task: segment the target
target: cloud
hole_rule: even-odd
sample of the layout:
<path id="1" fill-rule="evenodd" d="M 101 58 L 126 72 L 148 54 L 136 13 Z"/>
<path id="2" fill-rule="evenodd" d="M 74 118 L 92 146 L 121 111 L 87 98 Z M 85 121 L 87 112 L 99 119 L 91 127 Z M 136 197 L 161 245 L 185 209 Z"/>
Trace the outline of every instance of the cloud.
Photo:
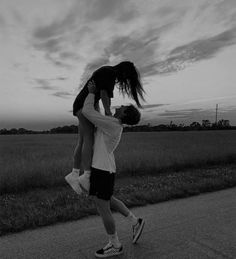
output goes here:
<path id="1" fill-rule="evenodd" d="M 59 52 L 61 50 L 62 46 L 60 46 L 61 42 L 61 40 L 58 36 L 58 38 L 52 38 L 46 39 L 42 41 L 39 41 L 34 44 L 34 47 L 38 50 L 45 50 L 47 52 L 52 53 Z"/>
<path id="2" fill-rule="evenodd" d="M 54 93 L 51 95 L 58 97 L 66 99 L 70 97 L 71 96 L 72 96 L 74 95 L 69 92 L 63 91 L 59 91 Z"/>
<path id="3" fill-rule="evenodd" d="M 53 86 L 50 84 L 54 81 L 63 81 L 67 80 L 67 77 L 63 77 L 59 76 L 60 77 L 46 79 L 38 78 L 37 78 L 33 80 L 38 86 L 34 87 L 34 89 L 52 90 L 54 90 L 58 88 L 59 87 Z"/>
<path id="4" fill-rule="evenodd" d="M 31 37 L 31 44 L 35 49 L 44 53 L 46 58 L 55 65 L 60 67 L 64 67 L 70 69 L 72 61 L 77 61 L 80 57 L 75 50 L 79 43 L 79 41 L 83 39 L 84 34 L 89 33 L 90 28 L 82 23 L 81 24 L 81 19 L 84 15 L 82 11 L 86 6 L 84 1 L 76 1 L 67 11 L 59 12 L 57 18 L 48 24 L 46 25 L 39 25 L 33 29 Z"/>
<path id="5" fill-rule="evenodd" d="M 146 66 L 142 67 L 142 74 L 146 76 L 158 75 L 167 74 L 175 72 L 182 70 L 187 66 L 198 61 L 212 58 L 224 48 L 228 47 L 228 46 L 236 44 L 236 27 L 225 31 L 215 36 L 209 38 L 201 39 L 188 43 L 188 44 L 177 47 L 170 51 L 165 60 L 159 62 L 155 62 Z"/>
<path id="6" fill-rule="evenodd" d="M 89 9 L 88 8 L 86 17 L 87 15 L 88 20 L 91 20 L 96 21 L 104 19 L 107 17 L 115 14 L 117 10 L 118 9 L 123 5 L 125 1 L 123 0 L 119 1 L 115 0 L 100 0 L 98 1 L 93 1 L 93 3 Z"/>
<path id="7" fill-rule="evenodd" d="M 65 60 L 74 60 L 76 61 L 80 59 L 80 57 L 76 52 L 70 51 L 61 51 L 59 55 L 60 57 L 60 59 Z"/>
<path id="8" fill-rule="evenodd" d="M 159 113 L 158 114 L 158 110 L 148 111 L 149 112 L 142 111 L 141 124 L 145 124 L 150 123 L 153 125 L 164 124 L 169 124 L 171 120 L 172 122 L 176 124 L 183 123 L 187 125 L 195 121 L 201 123 L 203 119 L 204 120 L 208 120 L 212 123 L 215 122 L 215 109 L 178 109 L 174 110 L 166 110 L 165 112 Z M 223 108 L 225 109 L 220 109 L 218 113 L 218 120 L 225 119 L 225 120 L 229 120 L 231 125 L 235 125 L 236 106 L 232 106 L 228 107 Z"/>
<path id="9" fill-rule="evenodd" d="M 196 61 L 204 59 L 208 59 L 212 57 L 222 49 L 231 45 L 236 44 L 236 27 L 233 28 L 210 38 L 205 39 L 201 39 L 182 46 L 175 49 L 171 51 L 170 56 L 172 57 L 169 59 L 179 59 L 185 61 Z"/>
<path id="10" fill-rule="evenodd" d="M 54 79 L 57 80 L 62 81 L 67 80 L 67 77 L 58 77 Z"/>
<path id="11" fill-rule="evenodd" d="M 213 109 L 179 109 L 173 110 L 175 109 L 171 110 L 166 110 L 163 112 L 159 113 L 158 110 L 155 110 L 143 113 L 142 118 L 142 123 L 150 123 L 155 125 L 158 124 L 165 123 L 163 124 L 170 123 L 171 120 L 175 123 L 184 123 L 189 124 L 192 122 L 196 121 L 200 122 L 203 120 L 207 119 L 211 121 L 212 122 L 214 122 L 215 118 L 215 110 Z M 223 116 L 224 119 L 227 116 Z"/>
<path id="12" fill-rule="evenodd" d="M 141 33 L 134 32 L 130 35 L 122 36 L 112 36 L 109 38 L 107 38 L 107 41 L 104 46 L 104 52 L 100 54 L 100 57 L 92 60 L 87 64 L 82 75 L 82 83 L 84 83 L 92 73 L 98 68 L 103 65 L 114 63 L 117 63 L 123 60 L 132 60 L 142 72 L 142 66 L 151 60 L 155 57 L 155 53 L 158 45 L 158 40 L 162 32 L 163 32 L 171 28 L 174 24 L 170 23 L 163 26 L 153 28 L 149 28 Z"/>
<path id="13" fill-rule="evenodd" d="M 131 1 L 123 0 L 118 0 L 120 1 L 114 0 L 100 0 L 98 1 L 94 0 L 89 9 L 87 9 L 86 18 L 90 21 L 95 21 L 95 22 L 103 20 L 108 18 L 112 18 L 113 20 L 118 21 L 122 23 L 127 23 L 138 15 L 138 11 L 132 3 Z"/>
<path id="14" fill-rule="evenodd" d="M 145 109 L 148 109 L 156 107 L 159 107 L 167 105 L 168 104 L 150 104 L 148 105 L 143 105 L 144 110 Z"/>
<path id="15" fill-rule="evenodd" d="M 50 79 L 34 79 L 34 82 L 39 86 L 34 87 L 34 89 L 38 89 L 49 90 L 55 90 L 56 88 L 55 86 L 51 86 L 50 81 Z"/>
<path id="16" fill-rule="evenodd" d="M 231 105 L 223 108 L 223 112 L 228 112 L 226 111 L 230 112 L 228 111 L 232 112 L 235 112 L 235 117 L 236 115 L 236 106 L 235 105 Z M 222 109 L 220 106 L 219 109 L 220 107 L 219 111 L 222 111 Z"/>
<path id="17" fill-rule="evenodd" d="M 104 56 L 93 60 L 86 65 L 82 74 L 80 81 L 80 87 L 84 86 L 84 85 L 90 77 L 94 71 L 100 67 L 109 63 L 109 58 Z"/>
<path id="18" fill-rule="evenodd" d="M 92 59 L 99 57 L 101 58 L 105 55 L 107 59 L 112 55 L 126 57 L 137 60 L 142 56 L 151 57 L 153 52 L 149 53 L 151 48 L 146 45 L 152 45 L 158 36 L 151 27 L 143 28 L 141 35 L 144 34 L 141 40 L 138 35 L 131 35 L 135 39 L 130 38 L 126 44 L 119 48 L 119 42 L 121 43 L 129 38 L 115 35 L 123 35 L 124 23 L 130 22 L 138 17 L 138 11 L 133 2 L 123 0 L 119 1 L 113 0 L 101 0 L 99 1 L 92 1 L 89 5 L 86 1 L 77 2 L 65 13 L 58 18 L 47 25 L 40 25 L 32 31 L 32 45 L 37 50 L 45 53 L 45 57 L 56 66 L 63 66 L 70 68 L 66 65 L 71 65 L 73 61 L 79 61 L 84 60 L 83 55 L 89 54 Z M 139 31 L 140 29 L 130 25 L 133 31 Z M 121 29 L 114 34 L 114 30 L 119 28 Z M 94 50 L 92 53 L 87 48 Z M 107 19 L 104 25 L 103 19 Z M 143 55 L 138 53 L 144 51 Z M 79 50 L 82 54 L 78 54 Z M 89 40 L 91 43 L 87 43 Z M 90 62 L 88 58 L 86 59 Z"/>
<path id="19" fill-rule="evenodd" d="M 33 47 L 39 51 L 44 52 L 46 58 L 56 66 L 71 69 L 75 63 L 88 62 L 88 65 L 84 69 L 82 77 L 84 79 L 96 66 L 91 64 L 98 59 L 105 59 L 108 64 L 113 56 L 116 61 L 131 59 L 140 69 L 141 74 L 145 77 L 156 75 L 166 75 L 177 72 L 184 69 L 191 64 L 201 60 L 213 58 L 222 49 L 235 43 L 235 28 L 229 29 L 229 25 L 224 27 L 222 24 L 227 24 L 227 15 L 229 8 L 224 10 L 215 4 L 210 5 L 204 2 L 196 4 L 192 4 L 186 1 L 181 4 L 174 4 L 174 1 L 167 1 L 165 4 L 159 3 L 155 5 L 150 2 L 145 5 L 141 3 L 133 1 L 101 0 L 93 0 L 89 3 L 83 0 L 74 2 L 67 11 L 59 12 L 57 18 L 45 25 L 39 25 L 33 30 L 32 37 L 32 41 Z M 194 33 L 193 29 L 199 28 L 205 21 L 209 29 L 212 23 L 211 18 L 220 15 L 219 9 L 224 11 L 224 16 L 220 16 L 219 23 L 221 29 L 213 29 L 211 33 L 218 33 L 218 35 L 207 37 L 205 32 Z M 179 35 L 183 35 L 182 40 L 174 40 L 174 35 Z M 105 63 L 101 61 L 101 66 Z M 181 30 L 183 25 L 183 34 Z M 168 46 L 165 45 L 166 41 Z"/>
<path id="20" fill-rule="evenodd" d="M 19 25 L 24 23 L 24 19 L 21 13 L 14 8 L 11 9 L 11 10 L 13 17 L 17 23 Z"/>
<path id="21" fill-rule="evenodd" d="M 38 26 L 33 32 L 33 38 L 40 40 L 48 40 L 48 39 L 64 35 L 70 27 L 70 30 L 74 29 L 76 22 L 79 17 L 78 16 L 78 10 L 80 3 L 76 2 L 69 10 L 69 11 L 62 13 L 58 13 L 58 15 L 57 19 L 52 22 L 48 25 L 44 26 Z"/>
<path id="22" fill-rule="evenodd" d="M 5 21 L 4 17 L 1 15 L 0 16 L 0 27 L 5 27 L 6 24 Z"/>
<path id="23" fill-rule="evenodd" d="M 60 58 L 58 54 L 52 55 L 54 54 L 48 53 L 45 54 L 46 59 L 50 61 L 53 64 L 58 67 L 67 68 L 65 69 L 70 69 L 74 66 L 73 65 L 63 60 L 60 60 Z"/>
<path id="24" fill-rule="evenodd" d="M 167 24 L 160 26 L 145 27 L 142 31 L 135 30 L 130 34 L 123 36 L 116 36 L 112 37 L 105 48 L 105 52 L 107 56 L 112 56 L 116 57 L 121 60 L 129 59 L 136 63 L 140 67 L 144 66 L 144 64 L 149 63 L 155 58 L 158 51 L 159 45 L 159 39 L 163 33 L 171 29 L 174 25 L 174 23 L 167 23 Z"/>
<path id="25" fill-rule="evenodd" d="M 180 110 L 166 110 L 165 112 L 157 114 L 159 115 L 157 116 L 170 117 L 190 117 L 188 116 L 194 113 L 197 113 L 202 112 L 202 109 L 182 109 Z"/>
<path id="26" fill-rule="evenodd" d="M 154 109 L 152 110 L 151 108 L 159 107 L 164 106 L 169 104 L 150 104 L 148 105 L 143 105 L 142 107 L 142 111 L 146 112 L 145 113 L 154 111 L 156 112 L 158 111 Z M 121 105 L 119 105 L 112 106 L 113 109 L 121 107 L 119 106 Z"/>

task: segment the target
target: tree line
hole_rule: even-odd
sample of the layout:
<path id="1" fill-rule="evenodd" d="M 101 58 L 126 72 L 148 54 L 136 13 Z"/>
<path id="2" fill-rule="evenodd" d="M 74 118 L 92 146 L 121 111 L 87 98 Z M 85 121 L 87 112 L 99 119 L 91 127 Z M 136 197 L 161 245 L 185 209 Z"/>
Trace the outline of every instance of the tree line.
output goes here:
<path id="1" fill-rule="evenodd" d="M 189 125 L 181 124 L 174 124 L 172 121 L 168 124 L 161 124 L 153 126 L 151 124 L 132 126 L 128 126 L 124 127 L 124 132 L 139 132 L 162 131 L 179 131 L 202 130 L 229 130 L 236 129 L 236 126 L 231 126 L 229 120 L 222 120 L 224 119 L 220 120 L 216 123 L 212 123 L 208 120 L 202 120 L 202 123 L 197 122 L 193 122 Z M 75 125 L 71 125 L 69 126 L 65 126 L 53 128 L 49 130 L 38 131 L 28 130 L 23 128 L 15 129 L 17 128 L 7 129 L 0 129 L 0 135 L 11 135 L 34 134 L 71 134 L 78 133 L 78 127 Z"/>

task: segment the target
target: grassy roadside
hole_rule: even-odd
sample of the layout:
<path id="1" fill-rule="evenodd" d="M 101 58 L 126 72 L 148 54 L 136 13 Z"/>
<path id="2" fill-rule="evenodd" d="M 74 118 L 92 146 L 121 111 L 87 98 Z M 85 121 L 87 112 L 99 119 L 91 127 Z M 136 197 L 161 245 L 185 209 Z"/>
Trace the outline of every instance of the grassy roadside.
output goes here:
<path id="1" fill-rule="evenodd" d="M 35 228 L 60 222 L 79 219 L 83 217 L 97 213 L 91 198 L 84 195 L 78 196 L 73 192 L 69 186 L 60 186 L 60 187 L 45 189 L 35 189 L 24 193 L 12 194 L 5 194 L 0 196 L 0 235 L 20 231 L 31 228 Z M 205 192 L 213 191 L 236 186 L 236 163 L 229 165 L 221 165 L 198 169 L 188 169 L 178 172 L 172 172 L 155 175 L 146 175 L 121 178 L 117 178 L 115 195 L 124 201 L 128 207 L 141 206 L 177 198 L 181 198 L 199 194 Z"/>

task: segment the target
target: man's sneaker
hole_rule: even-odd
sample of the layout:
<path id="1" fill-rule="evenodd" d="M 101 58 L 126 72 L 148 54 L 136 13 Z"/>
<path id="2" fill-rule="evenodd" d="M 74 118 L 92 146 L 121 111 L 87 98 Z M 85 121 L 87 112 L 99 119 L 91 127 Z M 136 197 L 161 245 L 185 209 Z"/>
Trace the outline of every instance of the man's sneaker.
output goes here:
<path id="1" fill-rule="evenodd" d="M 65 176 L 65 179 L 66 181 L 72 188 L 77 194 L 81 194 L 82 192 L 82 190 L 79 183 L 79 174 L 75 172 L 71 172 L 71 173 Z"/>
<path id="2" fill-rule="evenodd" d="M 138 218 L 138 222 L 132 227 L 133 229 L 133 244 L 135 244 L 138 240 L 141 234 L 145 223 L 144 219 L 140 218 Z"/>
<path id="3" fill-rule="evenodd" d="M 99 258 L 105 258 L 114 256 L 119 255 L 123 253 L 123 249 L 122 244 L 119 248 L 115 248 L 112 244 L 112 243 L 109 242 L 105 247 L 95 252 L 95 256 Z"/>
<path id="4" fill-rule="evenodd" d="M 78 179 L 80 186 L 82 189 L 83 190 L 84 190 L 88 192 L 90 187 L 90 175 L 89 175 L 85 173 L 84 174 L 78 177 Z"/>

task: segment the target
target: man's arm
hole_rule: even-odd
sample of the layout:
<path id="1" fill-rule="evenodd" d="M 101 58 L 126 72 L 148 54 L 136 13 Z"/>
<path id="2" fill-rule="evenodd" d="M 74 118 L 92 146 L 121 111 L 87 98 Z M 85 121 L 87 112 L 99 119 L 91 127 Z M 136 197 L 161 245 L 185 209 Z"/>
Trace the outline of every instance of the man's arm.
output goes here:
<path id="1" fill-rule="evenodd" d="M 94 93 L 92 93 L 90 92 L 87 97 L 84 103 L 84 105 L 82 111 L 83 115 L 91 122 L 97 127 L 101 129 L 105 133 L 109 135 L 112 135 L 116 130 L 120 129 L 121 126 L 117 119 L 113 118 L 115 117 L 105 116 L 98 112 L 94 109 L 94 101 L 95 97 Z"/>

